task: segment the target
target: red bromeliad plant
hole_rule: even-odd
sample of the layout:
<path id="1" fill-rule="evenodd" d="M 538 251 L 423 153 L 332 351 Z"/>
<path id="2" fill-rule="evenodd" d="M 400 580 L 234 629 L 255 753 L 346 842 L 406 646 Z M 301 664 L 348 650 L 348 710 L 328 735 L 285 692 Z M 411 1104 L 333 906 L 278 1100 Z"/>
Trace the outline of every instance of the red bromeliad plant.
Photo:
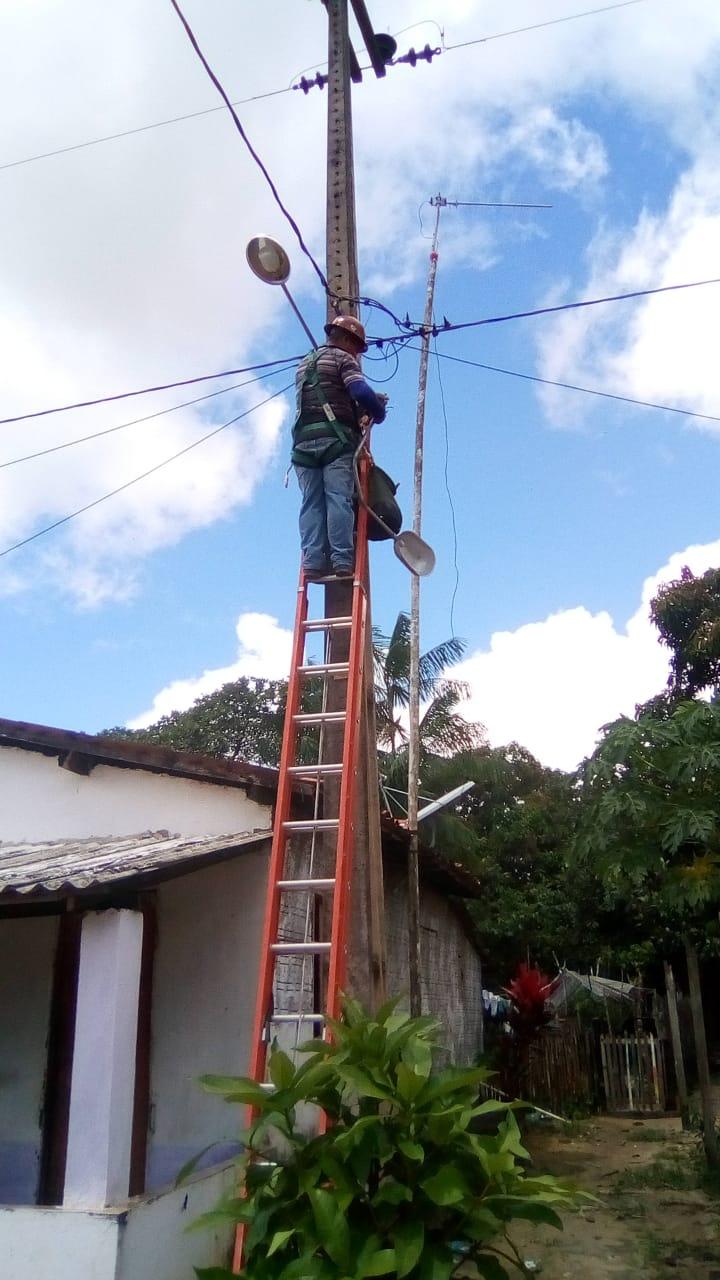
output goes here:
<path id="1" fill-rule="evenodd" d="M 514 978 L 505 990 L 512 1003 L 508 1019 L 512 1033 L 504 1039 L 502 1072 L 507 1090 L 514 1096 L 521 1096 L 525 1093 L 530 1047 L 539 1037 L 553 1016 L 545 1005 L 551 984 L 550 979 L 537 968 L 521 963 Z"/>

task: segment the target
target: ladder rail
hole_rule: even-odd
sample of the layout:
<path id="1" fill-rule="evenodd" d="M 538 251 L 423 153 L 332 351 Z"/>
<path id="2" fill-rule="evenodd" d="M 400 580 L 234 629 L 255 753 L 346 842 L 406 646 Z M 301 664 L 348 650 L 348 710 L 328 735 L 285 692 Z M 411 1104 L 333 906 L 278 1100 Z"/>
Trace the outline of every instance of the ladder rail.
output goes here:
<path id="1" fill-rule="evenodd" d="M 290 767 L 295 763 L 297 730 L 294 718 L 299 705 L 302 685 L 296 674 L 304 653 L 304 624 L 308 609 L 307 595 L 302 577 L 298 590 L 286 714 L 284 724 L 267 889 L 253 1035 L 252 1049 L 249 1074 L 256 1080 L 264 1079 L 267 1050 L 264 1031 L 271 1000 L 275 965 L 271 947 L 277 936 L 281 898 L 279 883 L 283 875 L 287 837 L 285 825 L 291 810 L 293 783 Z"/>
<path id="2" fill-rule="evenodd" d="M 365 630 L 367 617 L 368 567 L 367 509 L 361 503 L 359 507 L 350 638 L 349 673 L 346 700 L 346 717 L 342 759 L 346 765 L 342 772 L 339 803 L 339 823 L 335 870 L 336 887 L 333 902 L 330 957 L 326 1004 L 329 1016 L 336 1020 L 340 1014 L 340 1001 L 345 986 L 347 971 L 349 912 L 357 795 L 357 755 L 359 746 L 365 671 Z M 367 461 L 363 458 L 361 482 L 366 491 L 368 468 Z"/>

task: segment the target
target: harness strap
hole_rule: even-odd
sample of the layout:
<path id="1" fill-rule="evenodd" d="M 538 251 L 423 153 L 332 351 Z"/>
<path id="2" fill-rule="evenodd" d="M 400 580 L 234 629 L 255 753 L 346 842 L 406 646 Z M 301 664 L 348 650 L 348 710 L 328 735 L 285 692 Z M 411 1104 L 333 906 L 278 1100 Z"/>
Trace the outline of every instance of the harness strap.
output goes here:
<path id="1" fill-rule="evenodd" d="M 297 388 L 297 414 L 292 433 L 293 445 L 291 460 L 294 465 L 318 468 L 327 465 L 343 454 L 349 446 L 355 447 L 351 427 L 338 420 L 332 408 L 323 395 L 317 367 L 320 351 L 315 351 L 308 358 L 302 379 Z M 310 391 L 310 396 L 315 408 L 324 414 L 325 421 L 314 420 L 305 424 L 302 420 L 302 409 L 303 391 L 307 386 Z M 320 454 L 298 447 L 314 439 L 321 439 L 330 433 L 335 437 Z"/>

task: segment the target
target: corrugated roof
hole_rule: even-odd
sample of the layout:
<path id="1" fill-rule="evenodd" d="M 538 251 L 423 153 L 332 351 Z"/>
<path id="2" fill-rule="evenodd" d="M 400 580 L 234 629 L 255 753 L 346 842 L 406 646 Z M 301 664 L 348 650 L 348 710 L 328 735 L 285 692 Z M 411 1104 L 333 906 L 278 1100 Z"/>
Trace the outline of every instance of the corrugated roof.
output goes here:
<path id="1" fill-rule="evenodd" d="M 0 843 L 0 895 L 56 893 L 75 889 L 79 891 L 172 870 L 176 867 L 265 842 L 272 836 L 268 829 L 218 836 L 174 836 L 165 831 L 147 832 L 131 836 L 60 840 L 42 843 Z"/>

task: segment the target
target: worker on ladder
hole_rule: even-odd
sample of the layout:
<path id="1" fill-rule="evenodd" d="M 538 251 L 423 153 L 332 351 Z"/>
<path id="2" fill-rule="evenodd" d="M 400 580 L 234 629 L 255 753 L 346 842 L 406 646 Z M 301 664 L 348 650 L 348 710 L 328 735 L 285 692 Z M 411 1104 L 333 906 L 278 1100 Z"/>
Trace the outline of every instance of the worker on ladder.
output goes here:
<path id="1" fill-rule="evenodd" d="M 296 376 L 297 412 L 294 426 L 292 459 L 302 495 L 299 522 L 303 569 L 308 580 L 315 580 L 353 575 L 354 567 L 354 456 L 361 439 L 361 418 L 366 417 L 377 423 L 384 421 L 388 396 L 374 392 L 365 380 L 358 357 L 367 350 L 364 326 L 354 317 L 340 315 L 324 326 L 329 342 L 308 354 L 299 365 Z"/>

